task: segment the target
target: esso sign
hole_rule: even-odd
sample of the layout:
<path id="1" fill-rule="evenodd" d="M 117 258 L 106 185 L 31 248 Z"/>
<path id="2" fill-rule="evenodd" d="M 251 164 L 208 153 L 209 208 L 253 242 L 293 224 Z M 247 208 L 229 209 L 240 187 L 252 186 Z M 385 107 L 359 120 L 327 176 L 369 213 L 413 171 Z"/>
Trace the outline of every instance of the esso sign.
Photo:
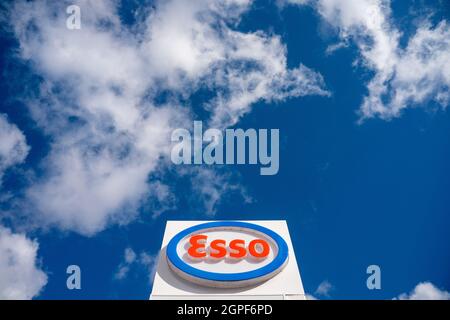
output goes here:
<path id="1" fill-rule="evenodd" d="M 185 280 L 201 285 L 220 288 L 235 288 L 253 285 L 268 280 L 280 272 L 288 262 L 288 247 L 283 238 L 275 232 L 262 226 L 246 222 L 232 221 L 219 221 L 200 224 L 183 230 L 174 236 L 167 245 L 166 254 L 168 263 L 172 271 Z"/>
<path id="2" fill-rule="evenodd" d="M 250 241 L 248 247 L 245 246 L 245 240 L 239 239 L 230 240 L 228 247 L 227 246 L 226 240 L 218 239 L 211 241 L 209 249 L 206 246 L 206 241 L 208 237 L 207 235 L 200 234 L 191 236 L 189 242 L 190 245 L 187 251 L 188 254 L 191 258 L 198 259 L 209 257 L 220 259 L 227 257 L 227 256 L 233 259 L 241 259 L 247 256 L 248 253 L 255 258 L 266 258 L 270 252 L 270 247 L 267 241 L 263 239 L 255 239 Z"/>

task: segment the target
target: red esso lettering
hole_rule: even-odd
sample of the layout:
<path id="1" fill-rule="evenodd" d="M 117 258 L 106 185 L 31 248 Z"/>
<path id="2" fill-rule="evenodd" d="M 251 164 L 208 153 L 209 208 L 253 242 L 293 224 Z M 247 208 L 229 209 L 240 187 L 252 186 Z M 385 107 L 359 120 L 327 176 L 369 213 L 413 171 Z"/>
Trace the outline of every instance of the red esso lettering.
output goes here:
<path id="1" fill-rule="evenodd" d="M 207 250 L 206 241 L 208 236 L 204 235 L 194 235 L 189 240 L 189 247 L 187 251 L 188 255 L 192 258 L 199 259 L 206 257 L 208 252 L 210 257 L 218 259 L 224 258 L 228 255 L 229 258 L 240 259 L 246 257 L 248 253 L 255 258 L 264 258 L 268 256 L 270 251 L 270 247 L 266 240 L 260 239 L 251 240 L 247 248 L 243 239 L 237 239 L 230 241 L 228 248 L 225 240 L 221 239 L 216 239 L 210 242 L 209 246 L 210 250 Z"/>
<path id="2" fill-rule="evenodd" d="M 194 258 L 202 258 L 206 256 L 205 246 L 206 242 L 207 236 L 203 235 L 196 235 L 191 237 L 189 241 L 190 245 L 189 249 L 188 250 L 188 255 L 189 255 Z"/>

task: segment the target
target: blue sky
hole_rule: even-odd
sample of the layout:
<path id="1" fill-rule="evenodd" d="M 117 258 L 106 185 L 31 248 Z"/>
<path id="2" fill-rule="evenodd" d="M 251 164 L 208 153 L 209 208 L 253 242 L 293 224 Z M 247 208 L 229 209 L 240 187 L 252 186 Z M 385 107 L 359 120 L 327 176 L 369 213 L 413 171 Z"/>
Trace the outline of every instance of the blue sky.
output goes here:
<path id="1" fill-rule="evenodd" d="M 205 0 L 193 6 L 184 1 L 157 2 L 133 1 L 19 2 L 1 7 L 0 68 L 3 74 L 0 86 L 0 177 L 0 252 L 17 262 L 0 261 L 0 297 L 47 299 L 147 299 L 151 290 L 152 270 L 167 220 L 183 219 L 287 220 L 306 292 L 322 299 L 391 299 L 405 293 L 411 297 L 432 294 L 448 298 L 450 287 L 449 195 L 450 185 L 450 117 L 448 112 L 450 79 L 450 9 L 448 1 L 353 1 L 322 0 L 318 1 L 229 1 L 221 6 Z M 171 129 L 182 125 L 190 129 L 193 120 L 203 120 L 207 127 L 280 128 L 280 171 L 274 176 L 259 176 L 259 166 L 176 166 L 166 161 Z M 66 267 L 72 263 L 81 266 L 82 290 L 66 290 Z M 81 9 L 81 30 L 67 30 L 65 7 L 77 3 Z M 381 290 L 366 289 L 366 268 L 373 263 L 381 267 Z M 321 283 L 329 283 L 330 290 L 316 290 Z M 424 281 L 433 286 L 415 287 Z"/>

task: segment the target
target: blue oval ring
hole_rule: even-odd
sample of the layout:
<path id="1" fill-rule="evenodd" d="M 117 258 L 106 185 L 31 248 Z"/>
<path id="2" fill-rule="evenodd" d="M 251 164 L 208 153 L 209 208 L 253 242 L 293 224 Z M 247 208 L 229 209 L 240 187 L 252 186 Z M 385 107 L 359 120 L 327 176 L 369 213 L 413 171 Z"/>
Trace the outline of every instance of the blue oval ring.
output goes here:
<path id="1" fill-rule="evenodd" d="M 180 232 L 173 237 L 168 244 L 166 253 L 170 263 L 178 269 L 187 274 L 198 278 L 215 281 L 240 281 L 253 279 L 261 277 L 276 271 L 285 263 L 288 257 L 288 247 L 283 238 L 273 231 L 267 228 L 255 224 L 235 221 L 219 221 L 217 222 L 210 222 L 197 225 L 188 228 Z M 238 227 L 258 231 L 268 236 L 275 241 L 278 248 L 278 253 L 274 260 L 268 264 L 260 268 L 246 272 L 236 273 L 218 273 L 200 270 L 189 265 L 180 258 L 177 253 L 177 245 L 183 238 L 197 231 L 216 227 Z"/>

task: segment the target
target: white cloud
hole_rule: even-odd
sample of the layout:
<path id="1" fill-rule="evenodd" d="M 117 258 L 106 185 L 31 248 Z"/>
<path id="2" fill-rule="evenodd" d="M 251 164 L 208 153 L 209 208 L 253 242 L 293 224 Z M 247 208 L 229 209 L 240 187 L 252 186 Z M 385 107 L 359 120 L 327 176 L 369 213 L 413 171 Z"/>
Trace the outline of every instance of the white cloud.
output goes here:
<path id="1" fill-rule="evenodd" d="M 0 226 L 0 299 L 31 299 L 39 294 L 41 290 L 47 283 L 47 275 L 38 267 L 37 258 L 38 243 L 29 239 L 24 234 L 13 234 L 10 230 Z"/>
<path id="2" fill-rule="evenodd" d="M 343 48 L 344 48 L 348 47 L 348 43 L 345 41 L 340 41 L 340 42 L 332 44 L 328 46 L 327 47 L 325 52 L 327 56 L 334 54 L 337 51 Z"/>
<path id="3" fill-rule="evenodd" d="M 164 139 L 169 133 L 169 115 L 165 114 L 165 110 L 156 109 L 142 123 L 139 137 L 131 137 L 121 134 L 104 135 L 84 132 L 75 138 L 71 136 L 65 138 L 61 137 L 58 145 L 54 145 L 52 152 L 46 160 L 49 167 L 49 173 L 43 181 L 35 183 L 27 192 L 28 198 L 40 214 L 39 219 L 55 224 L 64 229 L 74 230 L 87 235 L 91 235 L 103 229 L 110 222 L 126 222 L 134 217 L 142 199 L 152 191 L 147 183 L 147 175 L 157 167 L 159 156 L 166 148 Z"/>
<path id="4" fill-rule="evenodd" d="M 330 297 L 330 293 L 333 289 L 334 291 L 334 287 L 329 281 L 325 280 L 318 285 L 318 286 L 314 292 L 314 295 L 307 293 L 306 294 L 306 300 L 319 300 L 318 296 L 320 296 L 328 298 Z"/>
<path id="5" fill-rule="evenodd" d="M 422 23 L 411 37 L 405 48 L 401 47 L 399 40 L 401 33 L 395 26 L 392 20 L 389 0 L 319 0 L 308 2 L 315 7 L 323 19 L 338 30 L 341 38 L 345 42 L 351 40 L 355 42 L 361 55 L 359 62 L 365 67 L 373 71 L 374 75 L 367 85 L 368 94 L 365 98 L 360 108 L 361 120 L 377 116 L 384 119 L 389 119 L 400 116 L 402 111 L 406 108 L 420 105 L 429 101 L 433 101 L 445 108 L 449 104 L 450 76 L 450 30 L 448 25 L 444 20 L 435 27 L 426 22 Z"/>
<path id="6" fill-rule="evenodd" d="M 321 95 L 328 96 L 329 92 L 324 89 L 324 82 L 321 75 L 302 65 L 294 69 L 286 70 L 285 47 L 281 45 L 278 37 L 267 38 L 259 34 L 240 36 L 239 43 L 245 43 L 245 47 L 249 56 L 236 59 L 237 63 L 215 72 L 214 84 L 218 90 L 218 96 L 209 104 L 213 111 L 212 126 L 219 128 L 235 124 L 241 116 L 250 111 L 250 106 L 259 101 L 271 102 L 282 101 L 290 97 L 298 97 L 306 95 Z M 256 52 L 264 54 L 259 57 L 249 55 Z"/>
<path id="7" fill-rule="evenodd" d="M 141 252 L 138 256 L 132 248 L 129 247 L 125 249 L 124 256 L 124 260 L 119 266 L 114 276 L 115 280 L 122 280 L 128 277 L 133 268 L 138 269 L 136 270 L 140 271 L 144 270 L 148 278 L 150 283 L 152 283 L 156 272 L 157 264 L 159 253 L 155 254 L 149 254 L 145 252 Z"/>
<path id="8" fill-rule="evenodd" d="M 450 300 L 450 293 L 444 290 L 438 288 L 429 282 L 422 282 L 417 284 L 415 288 L 408 294 L 404 293 L 398 296 L 398 300 Z"/>
<path id="9" fill-rule="evenodd" d="M 286 50 L 279 36 L 268 34 L 260 31 L 244 33 L 232 29 L 228 26 L 248 9 L 251 1 L 228 1 L 219 5 L 216 1 L 199 1 L 194 3 L 182 1 L 167 1 L 148 19 L 149 28 L 146 34 L 147 41 L 142 48 L 149 56 L 154 65 L 152 69 L 156 71 L 156 76 L 165 80 L 169 88 L 177 88 L 183 91 L 194 89 L 201 84 L 205 84 L 218 95 L 208 104 L 212 114 L 212 127 L 222 127 L 235 124 L 243 114 L 249 112 L 252 104 L 260 100 L 270 101 L 283 100 L 288 97 L 296 97 L 306 95 L 328 95 L 321 76 L 303 65 L 291 70 L 287 69 Z"/>
<path id="10" fill-rule="evenodd" d="M 156 218 L 160 216 L 164 212 L 175 209 L 177 201 L 175 195 L 167 184 L 165 184 L 160 181 L 154 181 L 149 184 L 150 191 L 150 195 L 151 203 L 149 208 L 152 213 L 152 218 Z"/>
<path id="11" fill-rule="evenodd" d="M 448 24 L 443 20 L 440 24 L 433 28 L 430 23 L 425 23 L 420 26 L 414 36 L 410 38 L 407 47 L 402 51 L 395 68 L 395 72 L 389 84 L 392 88 L 389 92 L 389 103 L 385 105 L 380 114 L 387 117 L 394 116 L 398 116 L 403 109 L 410 105 L 417 105 L 432 100 L 445 108 L 450 102 L 450 29 Z M 369 104 L 365 104 L 362 110 L 363 114 L 370 116 L 374 109 Z"/>
<path id="12" fill-rule="evenodd" d="M 250 203 L 254 200 L 248 194 L 247 189 L 236 182 L 236 178 L 226 172 L 223 172 L 209 168 L 196 167 L 192 167 L 186 170 L 179 170 L 180 174 L 185 175 L 191 175 L 191 189 L 197 193 L 203 196 L 196 198 L 195 207 L 204 211 L 205 215 L 209 216 L 213 216 L 216 214 L 218 207 L 224 199 L 225 194 L 230 195 L 235 192 L 245 203 Z"/>
<path id="13" fill-rule="evenodd" d="M 4 171 L 10 167 L 23 162 L 25 159 L 30 149 L 26 142 L 25 137 L 21 131 L 13 124 L 10 123 L 5 115 L 0 114 L 0 184 L 1 186 L 1 181 Z"/>
<path id="14" fill-rule="evenodd" d="M 35 218 L 44 224 L 55 225 L 65 230 L 73 230 L 86 235 L 92 235 L 113 223 L 126 223 L 135 217 L 139 207 L 147 197 L 164 195 L 163 185 L 148 184 L 147 177 L 152 173 L 164 169 L 164 160 L 170 146 L 170 132 L 190 120 L 192 114 L 189 108 L 178 106 L 176 96 L 188 97 L 202 86 L 218 94 L 207 105 L 213 123 L 220 127 L 233 124 L 259 100 L 274 101 L 311 94 L 326 95 L 321 75 L 302 65 L 294 69 L 287 68 L 285 47 L 278 36 L 259 31 L 247 33 L 236 31 L 234 27 L 245 11 L 250 9 L 251 1 L 231 0 L 219 3 L 211 0 L 189 2 L 177 0 L 157 2 L 154 8 L 146 10 L 147 15 L 131 27 L 122 24 L 117 11 L 117 1 L 75 1 L 81 8 L 82 30 L 70 30 L 65 27 L 66 12 L 63 2 L 43 1 L 14 3 L 11 10 L 11 23 L 20 45 L 19 55 L 43 78 L 38 96 L 23 97 L 37 123 L 52 138 L 51 151 L 42 164 L 46 173 L 26 191 L 28 206 L 33 208 Z M 170 91 L 175 98 L 171 105 L 156 106 L 153 99 L 164 91 Z M 210 209 L 223 193 L 201 187 L 210 200 Z"/>
<path id="15" fill-rule="evenodd" d="M 315 294 L 328 297 L 331 290 L 333 290 L 333 286 L 332 285 L 329 281 L 325 280 L 326 281 L 321 282 L 315 291 Z"/>
<path id="16" fill-rule="evenodd" d="M 127 275 L 130 269 L 130 265 L 134 263 L 136 260 L 137 255 L 136 254 L 131 248 L 126 248 L 125 250 L 124 257 L 124 261 L 120 264 L 116 273 L 113 278 L 120 280 L 126 278 Z"/>
<path id="17" fill-rule="evenodd" d="M 135 217 L 140 203 L 151 190 L 147 182 L 147 175 L 156 169 L 169 147 L 171 127 L 181 118 L 177 106 L 155 107 L 144 99 L 151 84 L 144 58 L 140 54 L 136 38 L 120 25 L 114 2 L 98 5 L 97 1 L 81 1 L 80 5 L 83 17 L 82 30 L 69 30 L 65 28 L 65 8 L 53 2 L 17 3 L 12 13 L 15 32 L 20 42 L 22 58 L 30 60 L 36 71 L 44 77 L 39 98 L 29 98 L 28 103 L 36 121 L 53 139 L 51 151 L 44 161 L 45 176 L 33 184 L 26 193 L 31 206 L 36 213 L 35 218 L 46 224 L 56 225 L 62 229 L 73 230 L 86 235 L 91 235 L 103 229 L 110 223 L 124 223 Z"/>

